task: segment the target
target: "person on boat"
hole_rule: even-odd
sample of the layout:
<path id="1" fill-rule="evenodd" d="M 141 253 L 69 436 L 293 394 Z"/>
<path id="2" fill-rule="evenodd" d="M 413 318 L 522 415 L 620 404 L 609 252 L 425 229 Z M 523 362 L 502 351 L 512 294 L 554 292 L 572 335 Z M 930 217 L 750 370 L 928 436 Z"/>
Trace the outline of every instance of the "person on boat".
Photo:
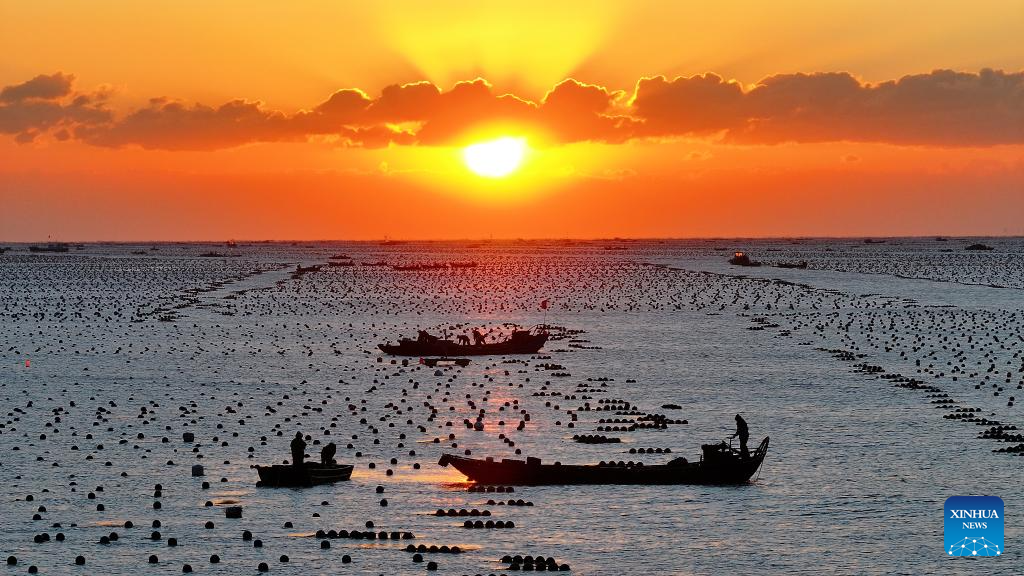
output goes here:
<path id="1" fill-rule="evenodd" d="M 485 344 L 485 337 L 478 329 L 474 329 L 472 332 L 475 345 L 481 345 Z"/>
<path id="2" fill-rule="evenodd" d="M 303 466 L 305 455 L 305 449 L 307 445 L 304 440 L 301 432 L 297 432 L 294 439 L 290 443 L 293 465 L 296 466 Z"/>
<path id="3" fill-rule="evenodd" d="M 736 414 L 735 418 L 736 422 L 736 433 L 731 436 L 731 438 L 738 437 L 740 441 L 740 448 L 741 456 L 745 459 L 749 457 L 747 443 L 749 436 L 749 432 L 747 424 L 740 414 Z"/>
<path id="4" fill-rule="evenodd" d="M 334 464 L 334 457 L 336 453 L 337 447 L 335 443 L 331 442 L 322 448 L 321 453 L 321 463 L 324 465 L 329 465 Z"/>
<path id="5" fill-rule="evenodd" d="M 432 343 L 437 341 L 439 338 L 430 334 L 424 330 L 420 330 L 418 333 L 418 337 L 417 339 L 419 343 Z"/>
<path id="6" fill-rule="evenodd" d="M 470 338 L 463 334 L 457 336 L 457 340 L 459 345 L 463 345 L 468 346 L 470 343 Z"/>

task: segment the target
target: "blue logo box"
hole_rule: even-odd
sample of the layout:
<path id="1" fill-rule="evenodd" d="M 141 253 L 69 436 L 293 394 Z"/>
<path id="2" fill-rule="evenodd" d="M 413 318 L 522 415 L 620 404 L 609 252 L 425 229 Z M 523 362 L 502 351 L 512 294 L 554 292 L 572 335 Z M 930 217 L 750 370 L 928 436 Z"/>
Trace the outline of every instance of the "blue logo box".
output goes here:
<path id="1" fill-rule="evenodd" d="M 958 557 L 1001 556 L 1004 551 L 1004 504 L 1001 498 L 993 496 L 952 496 L 945 501 L 944 540 L 946 555 Z"/>

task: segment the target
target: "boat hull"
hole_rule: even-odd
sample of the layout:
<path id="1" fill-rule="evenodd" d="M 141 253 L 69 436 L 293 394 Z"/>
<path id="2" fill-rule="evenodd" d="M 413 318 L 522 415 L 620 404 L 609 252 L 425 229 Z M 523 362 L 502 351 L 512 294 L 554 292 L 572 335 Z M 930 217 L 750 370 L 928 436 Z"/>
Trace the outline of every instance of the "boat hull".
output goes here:
<path id="1" fill-rule="evenodd" d="M 613 465 L 575 465 L 545 464 L 515 460 L 490 461 L 446 454 L 441 457 L 439 464 L 443 466 L 451 465 L 473 481 L 482 484 L 513 485 L 557 485 L 606 484 L 661 485 L 688 484 L 705 485 L 732 485 L 748 483 L 762 464 L 768 448 L 767 436 L 749 458 L 742 458 L 733 452 L 716 459 L 696 462 L 684 462 L 679 459 L 665 465 L 625 466 Z"/>
<path id="2" fill-rule="evenodd" d="M 390 355 L 423 357 L 432 356 L 471 356 L 494 355 L 527 354 L 535 354 L 543 347 L 549 337 L 546 333 L 539 334 L 528 334 L 501 342 L 476 345 L 464 345 L 448 340 L 439 340 L 431 342 L 422 342 L 411 340 L 403 340 L 397 345 L 385 344 L 377 345 L 380 350 Z"/>
<path id="3" fill-rule="evenodd" d="M 339 482 L 350 479 L 354 466 L 335 464 L 327 465 L 316 463 L 308 463 L 301 466 L 285 465 L 259 466 L 255 467 L 260 478 L 259 485 L 269 487 L 302 487 Z"/>

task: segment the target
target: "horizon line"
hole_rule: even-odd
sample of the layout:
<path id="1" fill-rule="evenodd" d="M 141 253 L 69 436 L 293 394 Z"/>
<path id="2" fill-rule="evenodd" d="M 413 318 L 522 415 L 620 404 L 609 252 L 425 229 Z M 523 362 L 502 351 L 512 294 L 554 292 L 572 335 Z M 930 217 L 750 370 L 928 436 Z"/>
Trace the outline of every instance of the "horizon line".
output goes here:
<path id="1" fill-rule="evenodd" d="M 399 238 L 384 237 L 380 238 L 348 239 L 341 238 L 325 239 L 249 239 L 237 238 L 170 240 L 148 240 L 142 239 L 110 240 L 102 239 L 84 240 L 78 239 L 64 240 L 49 238 L 45 240 L 0 240 L 1 245 L 30 245 L 44 243 L 83 244 L 225 244 L 230 241 L 251 244 L 320 243 L 368 243 L 453 242 L 541 242 L 564 241 L 594 242 L 623 241 L 633 242 L 654 241 L 776 240 L 840 240 L 863 239 L 948 239 L 995 238 L 1001 239 L 1024 238 L 1024 233 L 1005 233 L 1003 234 L 957 235 L 936 234 L 880 235 L 846 235 L 824 236 L 809 235 L 721 236 L 621 236 L 599 237 L 545 237 L 429 238 L 421 237 Z"/>

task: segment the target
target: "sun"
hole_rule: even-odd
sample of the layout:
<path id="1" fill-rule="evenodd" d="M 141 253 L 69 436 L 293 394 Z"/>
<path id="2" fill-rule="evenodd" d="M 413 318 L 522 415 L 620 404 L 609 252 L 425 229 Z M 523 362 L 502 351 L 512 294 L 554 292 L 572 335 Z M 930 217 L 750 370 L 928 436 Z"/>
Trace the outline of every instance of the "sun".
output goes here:
<path id="1" fill-rule="evenodd" d="M 474 144 L 466 147 L 463 152 L 463 158 L 468 168 L 477 175 L 489 178 L 499 178 L 507 176 L 516 170 L 521 165 L 526 149 L 526 142 L 524 138 L 504 137 L 495 140 Z"/>

